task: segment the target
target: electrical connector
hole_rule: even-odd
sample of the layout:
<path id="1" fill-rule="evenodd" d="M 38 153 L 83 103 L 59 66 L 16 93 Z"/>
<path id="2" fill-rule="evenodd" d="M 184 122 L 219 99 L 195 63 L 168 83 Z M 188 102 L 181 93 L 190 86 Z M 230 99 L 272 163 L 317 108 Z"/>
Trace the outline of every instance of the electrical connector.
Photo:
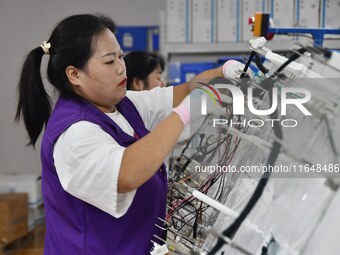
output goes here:
<path id="1" fill-rule="evenodd" d="M 169 251 L 166 244 L 160 245 L 155 242 L 153 242 L 154 245 L 150 253 L 150 255 L 164 255 L 168 253 L 169 253 Z"/>

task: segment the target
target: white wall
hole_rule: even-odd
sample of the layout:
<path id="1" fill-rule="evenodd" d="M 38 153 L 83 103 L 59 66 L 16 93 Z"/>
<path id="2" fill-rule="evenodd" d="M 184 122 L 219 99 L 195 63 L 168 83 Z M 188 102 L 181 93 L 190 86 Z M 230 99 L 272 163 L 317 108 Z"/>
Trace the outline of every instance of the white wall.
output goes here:
<path id="1" fill-rule="evenodd" d="M 35 151 L 30 147 L 24 147 L 27 142 L 26 138 L 26 134 L 22 124 L 16 125 L 14 121 L 17 100 L 16 99 L 16 89 L 21 65 L 25 55 L 32 49 L 38 46 L 45 40 L 47 40 L 54 25 L 62 19 L 70 15 L 81 13 L 102 13 L 112 17 L 118 25 L 159 25 L 159 11 L 166 8 L 166 0 L 144 0 L 140 1 L 132 0 L 27 0 L 1 0 L 0 5 L 0 108 L 0 173 L 23 173 L 40 172 L 41 168 L 39 156 L 40 146 L 40 141 Z M 42 67 L 42 74 L 45 75 L 46 69 Z M 46 62 L 48 57 L 44 56 L 43 62 Z"/>

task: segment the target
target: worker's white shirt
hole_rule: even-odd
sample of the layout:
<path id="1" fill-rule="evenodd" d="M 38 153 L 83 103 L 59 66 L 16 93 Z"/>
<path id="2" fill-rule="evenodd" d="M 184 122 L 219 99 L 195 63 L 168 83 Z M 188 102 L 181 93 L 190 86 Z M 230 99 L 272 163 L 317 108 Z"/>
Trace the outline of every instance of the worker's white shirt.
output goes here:
<path id="1" fill-rule="evenodd" d="M 104 211 L 117 218 L 123 216 L 127 211 L 133 200 L 136 190 L 126 193 L 118 193 L 118 176 L 125 147 L 120 146 L 114 139 L 97 125 L 86 121 L 80 121 L 70 126 L 58 139 L 55 145 L 53 154 L 56 170 L 63 188 L 72 195 L 95 206 Z M 149 91 L 137 92 L 128 91 L 127 96 L 133 103 L 136 107 L 142 118 L 146 127 L 150 130 L 154 128 L 160 120 L 166 117 L 172 111 L 173 99 L 173 87 L 166 88 L 156 88 Z M 117 111 L 107 114 L 124 132 L 132 136 L 134 131 L 123 115 Z"/>

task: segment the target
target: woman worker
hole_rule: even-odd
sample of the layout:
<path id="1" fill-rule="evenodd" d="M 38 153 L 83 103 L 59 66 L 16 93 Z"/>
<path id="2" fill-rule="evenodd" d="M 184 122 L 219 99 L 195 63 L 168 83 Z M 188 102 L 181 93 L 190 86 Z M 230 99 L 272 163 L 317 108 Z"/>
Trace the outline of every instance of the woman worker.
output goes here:
<path id="1" fill-rule="evenodd" d="M 38 137 L 44 127 L 41 149 L 43 199 L 46 212 L 46 230 L 44 254 L 53 255 L 66 255 L 85 254 L 89 255 L 124 254 L 149 254 L 155 235 L 161 237 L 163 233 L 154 224 L 160 224 L 159 218 L 164 219 L 166 203 L 167 181 L 163 160 L 175 144 L 185 125 L 197 118 L 190 109 L 189 83 L 173 87 L 162 88 L 141 92 L 126 91 L 127 79 L 122 50 L 115 37 L 115 25 L 111 19 L 103 16 L 87 15 L 75 15 L 62 20 L 54 29 L 49 39 L 28 54 L 22 68 L 19 84 L 19 96 L 16 119 L 22 118 L 28 133 L 30 145 L 35 146 Z M 49 81 L 60 94 L 52 112 L 49 97 L 44 88 L 40 72 L 41 61 L 44 54 L 50 55 L 46 74 Z M 224 76 L 221 67 L 201 73 L 196 79 L 209 80 L 214 77 Z M 150 133 L 148 126 L 156 119 L 162 119 Z"/>
<path id="2" fill-rule="evenodd" d="M 132 51 L 124 56 L 127 74 L 127 89 L 130 90 L 140 91 L 145 90 L 150 90 L 156 87 L 163 87 L 166 85 L 162 78 L 162 73 L 164 72 L 165 64 L 164 58 L 160 55 L 156 53 L 143 51 Z"/>

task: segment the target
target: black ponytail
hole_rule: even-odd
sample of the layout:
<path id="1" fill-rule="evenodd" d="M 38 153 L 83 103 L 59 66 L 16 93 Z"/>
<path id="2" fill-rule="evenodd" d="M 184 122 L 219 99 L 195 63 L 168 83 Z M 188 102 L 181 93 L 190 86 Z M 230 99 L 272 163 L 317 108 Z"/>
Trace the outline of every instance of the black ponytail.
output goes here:
<path id="1" fill-rule="evenodd" d="M 54 29 L 48 41 L 50 43 L 49 54 L 49 60 L 47 70 L 47 77 L 49 81 L 63 97 L 74 98 L 80 98 L 74 93 L 73 88 L 66 75 L 65 71 L 68 66 L 73 66 L 82 70 L 86 68 L 87 63 L 93 52 L 93 39 L 100 35 L 105 29 L 109 29 L 114 34 L 116 27 L 114 22 L 110 18 L 100 15 L 83 14 L 81 15 L 73 15 L 61 21 Z M 41 78 L 40 69 L 42 57 L 45 52 L 41 47 L 37 47 L 28 54 L 22 68 L 22 71 L 18 87 L 19 97 L 17 110 L 15 119 L 19 121 L 22 117 L 28 133 L 29 139 L 28 145 L 34 146 L 51 113 L 51 107 L 50 98 L 46 92 Z"/>
<path id="2" fill-rule="evenodd" d="M 51 110 L 50 98 L 45 89 L 42 80 L 40 70 L 41 63 L 44 52 L 41 47 L 37 47 L 28 54 L 22 68 L 22 70 L 18 86 L 18 97 L 19 97 L 15 120 L 19 121 L 22 116 L 29 137 L 29 141 L 28 145 L 32 145 L 34 147 L 43 127 L 47 123 Z"/>

